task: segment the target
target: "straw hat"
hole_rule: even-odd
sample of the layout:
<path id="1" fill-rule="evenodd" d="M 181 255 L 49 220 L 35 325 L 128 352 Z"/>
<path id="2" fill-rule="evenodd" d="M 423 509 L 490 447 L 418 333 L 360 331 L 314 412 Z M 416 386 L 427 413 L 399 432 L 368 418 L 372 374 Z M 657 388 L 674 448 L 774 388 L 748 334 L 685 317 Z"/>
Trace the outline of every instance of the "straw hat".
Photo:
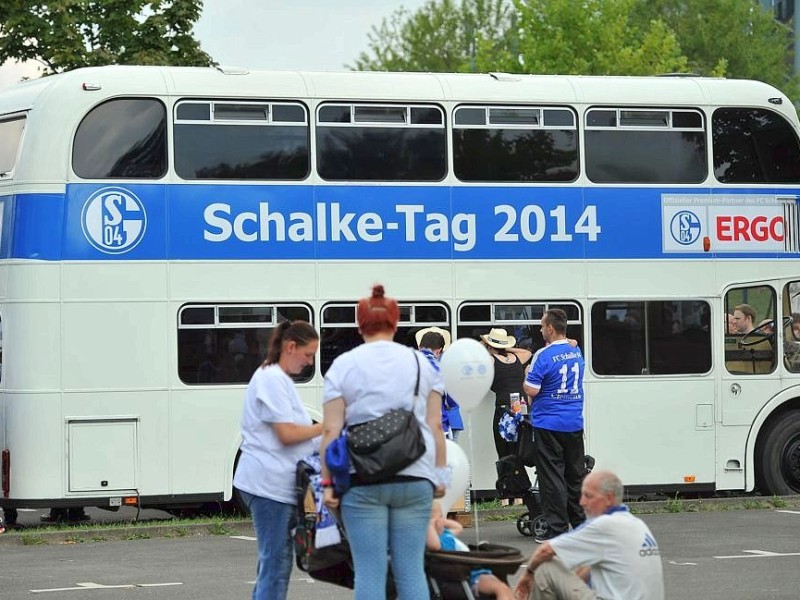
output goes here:
<path id="1" fill-rule="evenodd" d="M 482 335 L 480 337 L 485 343 L 495 348 L 504 349 L 515 347 L 516 342 L 515 337 L 509 335 L 505 329 L 499 328 L 492 328 L 488 334 Z"/>
<path id="2" fill-rule="evenodd" d="M 430 332 L 437 333 L 441 334 L 444 339 L 444 344 L 443 351 L 448 349 L 450 345 L 451 341 L 451 336 L 450 332 L 444 329 L 434 326 L 426 328 L 416 331 L 415 338 L 417 346 L 418 348 L 422 339 L 425 334 Z"/>

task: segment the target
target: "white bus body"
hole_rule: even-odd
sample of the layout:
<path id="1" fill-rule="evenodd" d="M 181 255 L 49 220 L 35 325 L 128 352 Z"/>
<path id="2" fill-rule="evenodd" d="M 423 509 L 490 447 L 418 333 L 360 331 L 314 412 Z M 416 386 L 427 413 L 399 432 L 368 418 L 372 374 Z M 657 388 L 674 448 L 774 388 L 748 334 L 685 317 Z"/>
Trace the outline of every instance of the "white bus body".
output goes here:
<path id="1" fill-rule="evenodd" d="M 578 339 L 586 357 L 586 445 L 600 467 L 616 470 L 627 484 L 646 490 L 753 490 L 775 493 L 800 493 L 800 365 L 794 362 L 792 313 L 800 312 L 800 250 L 797 203 L 800 181 L 798 119 L 789 99 L 761 82 L 710 79 L 355 73 L 233 72 L 198 68 L 108 67 L 83 69 L 18 85 L 0 95 L 0 324 L 4 351 L 0 384 L 0 448 L 3 452 L 1 508 L 119 504 L 171 507 L 228 500 L 239 443 L 239 420 L 246 382 L 260 359 L 271 327 L 281 318 L 308 318 L 323 334 L 317 367 L 297 384 L 308 407 L 319 417 L 323 372 L 335 355 L 356 343 L 353 304 L 379 281 L 404 307 L 399 339 L 410 344 L 417 328 L 435 324 L 467 337 L 504 326 L 537 348 L 540 310 L 553 304 L 569 309 L 569 336 Z M 472 460 L 475 491 L 494 490 L 496 456 L 491 436 L 492 393 L 468 417 L 460 442 Z M 725 329 L 726 314 L 746 302 L 773 325 L 744 340 Z"/>

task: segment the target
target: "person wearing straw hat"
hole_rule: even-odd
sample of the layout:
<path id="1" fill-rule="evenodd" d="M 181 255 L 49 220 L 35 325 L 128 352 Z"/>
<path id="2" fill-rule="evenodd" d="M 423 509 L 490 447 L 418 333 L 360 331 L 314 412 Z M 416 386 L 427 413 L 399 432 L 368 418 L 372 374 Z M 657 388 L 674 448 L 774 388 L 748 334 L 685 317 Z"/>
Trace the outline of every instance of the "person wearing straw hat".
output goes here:
<path id="1" fill-rule="evenodd" d="M 512 393 L 522 402 L 527 402 L 523 389 L 526 365 L 532 359 L 532 353 L 527 350 L 515 347 L 516 343 L 515 337 L 508 334 L 504 328 L 493 328 L 486 334 L 480 336 L 482 342 L 494 359 L 494 378 L 490 388 L 495 394 L 495 409 L 492 427 L 494 440 L 498 458 L 516 453 L 515 443 L 504 441 L 499 432 L 499 423 L 504 414 L 512 407 Z"/>
<path id="2" fill-rule="evenodd" d="M 415 333 L 415 338 L 418 349 L 426 356 L 437 371 L 439 370 L 439 363 L 442 353 L 449 347 L 451 340 L 451 335 L 449 331 L 435 326 L 422 329 Z M 445 391 L 442 398 L 442 428 L 447 438 L 457 442 L 458 436 L 463 429 L 463 422 L 457 402 Z"/>

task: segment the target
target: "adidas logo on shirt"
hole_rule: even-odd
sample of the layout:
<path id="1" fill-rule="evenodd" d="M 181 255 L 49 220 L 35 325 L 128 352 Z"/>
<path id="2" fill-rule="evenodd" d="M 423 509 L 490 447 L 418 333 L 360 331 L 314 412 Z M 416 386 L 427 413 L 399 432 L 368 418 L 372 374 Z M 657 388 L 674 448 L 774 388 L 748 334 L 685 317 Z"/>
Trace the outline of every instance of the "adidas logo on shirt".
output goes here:
<path id="1" fill-rule="evenodd" d="M 646 534 L 641 548 L 638 554 L 642 557 L 653 556 L 659 556 L 660 554 L 658 546 L 655 540 L 648 534 Z"/>

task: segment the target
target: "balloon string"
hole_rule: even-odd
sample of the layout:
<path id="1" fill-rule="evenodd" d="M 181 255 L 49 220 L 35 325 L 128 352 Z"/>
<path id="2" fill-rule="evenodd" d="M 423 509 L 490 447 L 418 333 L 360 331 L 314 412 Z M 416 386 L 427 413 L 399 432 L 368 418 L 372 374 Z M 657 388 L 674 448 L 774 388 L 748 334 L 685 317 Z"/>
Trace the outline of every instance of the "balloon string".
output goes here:
<path id="1" fill-rule="evenodd" d="M 474 454 L 473 430 L 471 420 L 473 411 L 471 409 L 467 414 L 468 419 L 469 435 L 470 456 L 469 457 L 469 487 L 468 487 L 473 513 L 473 518 L 475 530 L 475 543 L 476 547 L 480 543 L 479 526 L 477 500 L 473 493 L 473 476 Z"/>

